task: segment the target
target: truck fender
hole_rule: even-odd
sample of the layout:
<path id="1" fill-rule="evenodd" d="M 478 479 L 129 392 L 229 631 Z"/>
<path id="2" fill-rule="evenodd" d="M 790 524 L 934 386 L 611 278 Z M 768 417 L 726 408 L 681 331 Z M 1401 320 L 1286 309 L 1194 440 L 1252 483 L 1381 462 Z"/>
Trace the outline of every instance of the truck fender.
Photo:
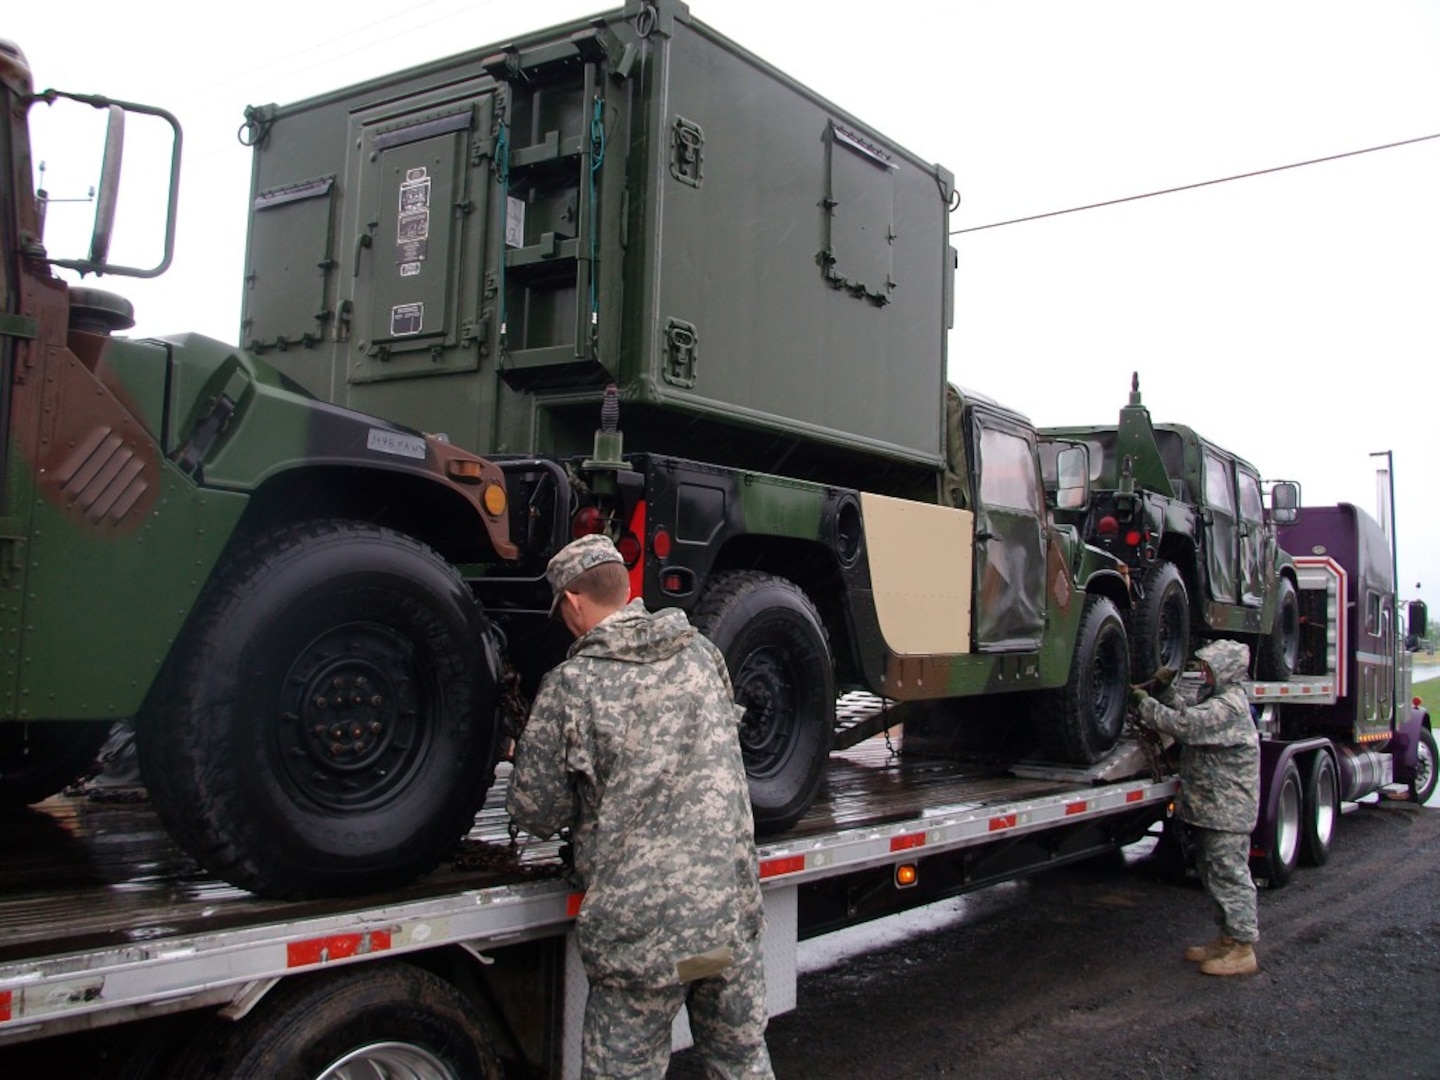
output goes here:
<path id="1" fill-rule="evenodd" d="M 1393 756 L 1395 782 L 1403 782 L 1413 778 L 1417 765 L 1422 730 L 1433 730 L 1428 710 L 1417 706 L 1411 706 L 1407 720 L 1399 726 L 1387 747 Z"/>

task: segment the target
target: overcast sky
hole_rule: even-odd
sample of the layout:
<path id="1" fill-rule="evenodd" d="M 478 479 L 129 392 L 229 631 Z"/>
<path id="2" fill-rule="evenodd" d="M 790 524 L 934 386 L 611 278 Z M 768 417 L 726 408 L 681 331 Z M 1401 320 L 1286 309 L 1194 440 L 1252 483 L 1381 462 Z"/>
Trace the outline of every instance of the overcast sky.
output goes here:
<path id="1" fill-rule="evenodd" d="M 1351 501 L 1375 512 L 1375 451 L 1394 451 L 1402 597 L 1422 595 L 1440 615 L 1440 426 L 1436 422 L 1440 329 L 1440 138 L 1152 199 L 958 235 L 957 324 L 950 338 L 950 378 L 1025 411 L 1039 424 L 1109 422 L 1124 402 L 1135 370 L 1155 420 L 1186 423 L 1256 464 L 1266 477 L 1299 479 L 1307 504 Z M 958 230 L 1440 134 L 1440 1 L 1213 0 L 1188 4 L 1161 0 L 892 0 L 884 4 L 829 0 L 693 0 L 691 13 L 926 159 L 952 170 L 964 199 L 951 224 Z M 255 0 L 236 8 L 142 0 L 10 5 L 0 29 L 26 51 L 38 84 L 162 105 L 178 114 L 186 134 L 177 263 L 159 282 L 107 282 L 136 302 L 140 334 L 193 330 L 236 340 L 250 159 L 234 138 L 245 105 L 289 101 L 608 8 L 575 0 L 289 3 Z M 52 171 L 46 181 L 57 195 L 70 179 Z"/>

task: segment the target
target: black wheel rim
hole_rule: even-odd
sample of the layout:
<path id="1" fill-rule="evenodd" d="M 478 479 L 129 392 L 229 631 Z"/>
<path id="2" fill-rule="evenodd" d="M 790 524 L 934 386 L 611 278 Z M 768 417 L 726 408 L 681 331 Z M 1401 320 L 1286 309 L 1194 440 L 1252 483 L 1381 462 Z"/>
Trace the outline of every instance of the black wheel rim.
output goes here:
<path id="1" fill-rule="evenodd" d="M 351 812 L 382 806 L 410 785 L 419 766 L 429 752 L 433 731 L 427 721 L 430 690 L 416 678 L 413 645 L 389 629 L 376 624 L 354 624 L 329 630 L 307 645 L 291 665 L 284 683 L 274 732 L 282 780 L 292 793 L 328 810 Z"/>
<path id="2" fill-rule="evenodd" d="M 1156 631 L 1156 654 L 1161 666 L 1177 670 L 1183 667 L 1186 660 L 1186 623 L 1188 616 L 1181 594 L 1172 590 L 1164 599 L 1161 606 Z"/>
<path id="3" fill-rule="evenodd" d="M 1104 632 L 1096 649 L 1091 671 L 1091 704 L 1096 723 L 1096 733 L 1104 739 L 1112 740 L 1118 736 L 1123 722 L 1125 698 L 1127 694 L 1129 663 L 1124 636 L 1118 633 Z"/>
<path id="4" fill-rule="evenodd" d="M 748 652 L 733 679 L 737 701 L 746 710 L 738 732 L 747 773 L 753 777 L 764 777 L 779 771 L 792 752 L 799 728 L 799 694 L 792 664 L 784 652 L 776 647 L 761 647 Z"/>

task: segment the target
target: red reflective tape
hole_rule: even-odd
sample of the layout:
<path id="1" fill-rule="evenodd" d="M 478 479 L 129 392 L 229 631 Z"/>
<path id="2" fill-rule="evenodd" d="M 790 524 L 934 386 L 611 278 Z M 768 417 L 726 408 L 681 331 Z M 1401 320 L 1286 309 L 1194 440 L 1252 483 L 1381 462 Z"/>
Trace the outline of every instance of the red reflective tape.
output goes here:
<path id="1" fill-rule="evenodd" d="M 287 966 L 293 968 L 344 959 L 353 956 L 388 950 L 391 946 L 391 933 L 383 930 L 366 933 L 334 935 L 290 943 L 287 947 Z"/>
<path id="2" fill-rule="evenodd" d="M 999 831 L 1005 829 L 1014 827 L 1018 822 L 1017 814 L 1013 813 L 989 819 L 989 831 Z"/>
<path id="3" fill-rule="evenodd" d="M 573 918 L 577 917 L 582 906 L 585 894 L 583 893 L 572 893 L 567 898 L 567 916 Z"/>
<path id="4" fill-rule="evenodd" d="M 1131 803 L 1142 801 L 1144 797 L 1144 793 L 1143 790 L 1136 790 L 1126 793 L 1126 802 Z"/>
<path id="5" fill-rule="evenodd" d="M 917 833 L 903 836 L 892 837 L 890 844 L 890 851 L 895 852 L 917 848 L 923 846 L 926 842 L 926 833 Z"/>
<path id="6" fill-rule="evenodd" d="M 800 855 L 770 859 L 760 863 L 759 876 L 763 879 L 796 872 L 805 869 L 805 855 Z"/>
<path id="7" fill-rule="evenodd" d="M 0 991 L 0 1022 L 5 1022 L 11 1020 L 12 1016 L 12 991 Z"/>
<path id="8" fill-rule="evenodd" d="M 1088 801 L 1081 801 L 1073 803 L 1067 804 L 1065 810 L 1066 817 L 1085 813 L 1088 809 Z"/>

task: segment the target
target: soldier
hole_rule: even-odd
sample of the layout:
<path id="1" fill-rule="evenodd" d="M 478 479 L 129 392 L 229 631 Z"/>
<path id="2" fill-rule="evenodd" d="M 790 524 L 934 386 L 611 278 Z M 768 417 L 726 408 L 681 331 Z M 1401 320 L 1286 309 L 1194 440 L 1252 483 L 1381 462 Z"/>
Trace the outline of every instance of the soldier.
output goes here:
<path id="1" fill-rule="evenodd" d="M 687 1006 L 694 1043 L 714 1077 L 773 1078 L 764 1036 L 766 1017 L 761 945 L 764 921 L 746 778 L 738 740 L 737 708 L 723 656 L 676 608 L 649 614 L 640 599 L 629 602 L 629 576 L 612 541 L 592 534 L 569 544 L 550 561 L 546 574 L 554 596 L 552 611 L 576 637 L 565 660 L 544 678 L 517 748 L 506 808 L 520 826 L 542 838 L 569 827 L 575 870 L 586 893 L 577 918 L 578 943 L 590 985 L 581 1040 L 584 1077 L 663 1077 L 669 1062 L 671 1023 L 682 1004 Z"/>
<path id="2" fill-rule="evenodd" d="M 1259 803 L 1259 746 L 1257 732 L 1241 682 L 1248 668 L 1249 648 L 1232 640 L 1217 640 L 1194 653 L 1205 681 L 1189 702 L 1171 684 L 1175 672 L 1162 668 L 1151 681 L 1161 689 L 1157 699 L 1138 686 L 1131 691 L 1140 723 L 1181 743 L 1179 819 L 1193 828 L 1200 878 L 1216 905 L 1220 935 L 1211 943 L 1189 947 L 1183 954 L 1206 974 L 1223 976 L 1253 973 L 1259 969 L 1253 946 L 1258 937 L 1256 889 L 1249 870 L 1250 835 L 1256 823 Z"/>

